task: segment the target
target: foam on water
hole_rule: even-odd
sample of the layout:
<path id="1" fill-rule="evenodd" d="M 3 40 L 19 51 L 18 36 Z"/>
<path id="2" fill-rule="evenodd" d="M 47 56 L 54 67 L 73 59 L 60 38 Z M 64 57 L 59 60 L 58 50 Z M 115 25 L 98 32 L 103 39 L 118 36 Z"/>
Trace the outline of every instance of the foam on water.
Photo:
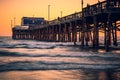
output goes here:
<path id="1" fill-rule="evenodd" d="M 63 53 L 51 54 L 51 53 L 49 54 L 45 53 L 47 54 L 42 53 L 36 54 L 32 53 L 34 54 L 30 54 L 26 53 L 28 54 L 23 53 L 25 54 L 17 53 L 6 53 L 2 54 L 0 53 L 1 54 L 0 61 L 0 71 L 18 70 L 63 70 L 80 69 L 115 69 L 120 68 L 120 57 L 117 53 L 116 55 L 110 54 L 96 54 L 81 52 L 77 53 L 71 52 L 68 53 L 64 54 Z"/>
<path id="2" fill-rule="evenodd" d="M 69 70 L 74 69 L 72 70 L 77 69 L 115 69 L 120 68 L 120 64 L 112 64 L 114 63 L 110 64 L 88 64 L 82 63 L 84 64 L 79 63 L 75 63 L 69 62 L 71 63 L 63 62 L 41 62 L 43 61 L 35 62 L 31 62 L 25 61 L 23 62 L 14 62 L 2 65 L 0 65 L 0 71 L 4 71 L 17 70 Z"/>

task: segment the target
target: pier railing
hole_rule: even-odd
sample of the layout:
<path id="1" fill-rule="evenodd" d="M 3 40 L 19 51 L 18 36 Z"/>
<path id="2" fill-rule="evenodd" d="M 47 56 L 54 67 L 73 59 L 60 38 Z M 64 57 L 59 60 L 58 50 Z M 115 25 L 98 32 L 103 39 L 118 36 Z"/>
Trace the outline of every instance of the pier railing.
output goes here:
<path id="1" fill-rule="evenodd" d="M 53 25 L 66 22 L 77 20 L 79 19 L 80 20 L 81 19 L 82 21 L 82 17 L 86 17 L 96 15 L 100 13 L 109 13 L 109 11 L 116 11 L 120 10 L 120 1 L 119 0 L 115 1 L 117 0 L 113 1 L 110 2 L 108 4 L 107 1 L 99 2 L 97 4 L 91 5 L 87 5 L 87 7 L 83 8 L 83 11 L 81 12 L 76 12 L 72 14 L 65 16 L 61 18 L 59 17 L 56 19 L 49 21 L 49 24 L 45 24 L 48 25 Z M 43 26 L 45 26 L 44 24 Z"/>

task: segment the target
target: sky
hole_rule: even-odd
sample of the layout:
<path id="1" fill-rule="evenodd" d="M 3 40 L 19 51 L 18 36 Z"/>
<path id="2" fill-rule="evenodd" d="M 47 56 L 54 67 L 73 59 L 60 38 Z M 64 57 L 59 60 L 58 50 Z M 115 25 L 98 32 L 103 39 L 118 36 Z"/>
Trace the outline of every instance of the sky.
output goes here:
<path id="1" fill-rule="evenodd" d="M 50 7 L 50 20 L 56 19 L 59 16 L 61 16 L 61 10 L 62 12 L 62 16 L 65 16 L 71 14 L 75 12 L 77 12 L 81 11 L 81 0 L 0 0 L 0 11 L 1 9 L 0 14 L 0 36 L 10 36 L 12 35 L 11 28 L 11 19 L 13 24 L 14 20 L 15 17 L 15 25 L 20 25 L 21 23 L 21 18 L 24 16 L 28 17 L 32 17 L 34 14 L 34 17 L 44 17 L 47 21 L 48 17 L 48 5 L 52 5 Z M 99 1 L 97 0 L 84 0 L 84 6 L 88 5 L 87 4 L 87 3 L 92 4 L 94 4 Z M 105 1 L 103 0 L 98 0 L 101 1 Z"/>

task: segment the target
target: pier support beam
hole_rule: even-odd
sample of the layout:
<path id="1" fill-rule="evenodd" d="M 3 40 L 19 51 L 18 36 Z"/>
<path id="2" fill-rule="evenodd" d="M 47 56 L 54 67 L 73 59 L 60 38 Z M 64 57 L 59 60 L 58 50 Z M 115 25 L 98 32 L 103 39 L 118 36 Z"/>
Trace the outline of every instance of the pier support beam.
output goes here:
<path id="1" fill-rule="evenodd" d="M 81 30 L 82 28 L 81 35 L 81 46 L 84 46 L 85 32 L 85 26 L 86 20 L 87 19 L 83 18 L 82 25 Z"/>
<path id="2" fill-rule="evenodd" d="M 118 46 L 117 39 L 117 26 L 116 28 L 117 24 L 116 26 L 116 20 L 112 26 L 112 32 L 113 40 L 113 44 L 114 46 Z"/>
<path id="3" fill-rule="evenodd" d="M 93 18 L 94 27 L 93 36 L 93 45 L 94 47 L 98 47 L 99 45 L 99 33 L 98 24 L 97 17 L 95 15 Z"/>
<path id="4" fill-rule="evenodd" d="M 77 29 L 76 20 L 75 22 L 71 22 L 72 26 L 72 40 L 74 43 L 74 45 L 76 45 L 77 37 Z"/>
<path id="5" fill-rule="evenodd" d="M 111 14 L 109 13 L 108 15 L 107 26 L 105 30 L 105 47 L 106 51 L 109 51 L 109 47 L 111 44 L 111 28 L 112 24 L 111 19 Z"/>
<path id="6" fill-rule="evenodd" d="M 59 28 L 58 37 L 58 41 L 61 42 L 61 24 L 59 24 Z"/>

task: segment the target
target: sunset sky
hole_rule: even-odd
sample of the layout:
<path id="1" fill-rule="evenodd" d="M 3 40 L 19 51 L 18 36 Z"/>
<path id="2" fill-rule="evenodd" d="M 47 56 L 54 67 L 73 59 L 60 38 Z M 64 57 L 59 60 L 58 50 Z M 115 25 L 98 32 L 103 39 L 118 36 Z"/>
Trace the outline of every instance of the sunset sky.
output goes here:
<path id="1" fill-rule="evenodd" d="M 50 10 L 50 18 L 51 20 L 56 18 L 61 15 L 61 11 L 63 12 L 63 16 L 65 16 L 71 14 L 75 12 L 77 12 L 81 11 L 81 0 L 0 0 L 0 11 L 1 9 L 0 14 L 0 36 L 11 36 L 11 20 L 14 20 L 14 16 L 16 19 L 16 23 L 14 24 L 19 25 L 20 25 L 21 21 L 21 17 L 25 16 L 30 17 L 32 17 L 34 15 L 36 17 L 44 17 L 47 21 L 48 17 L 48 5 L 51 5 Z M 97 0 L 84 0 L 84 5 L 85 7 L 87 3 L 92 4 L 96 3 L 97 2 L 99 1 Z M 101 1 L 105 1 L 103 0 L 98 0 Z"/>

